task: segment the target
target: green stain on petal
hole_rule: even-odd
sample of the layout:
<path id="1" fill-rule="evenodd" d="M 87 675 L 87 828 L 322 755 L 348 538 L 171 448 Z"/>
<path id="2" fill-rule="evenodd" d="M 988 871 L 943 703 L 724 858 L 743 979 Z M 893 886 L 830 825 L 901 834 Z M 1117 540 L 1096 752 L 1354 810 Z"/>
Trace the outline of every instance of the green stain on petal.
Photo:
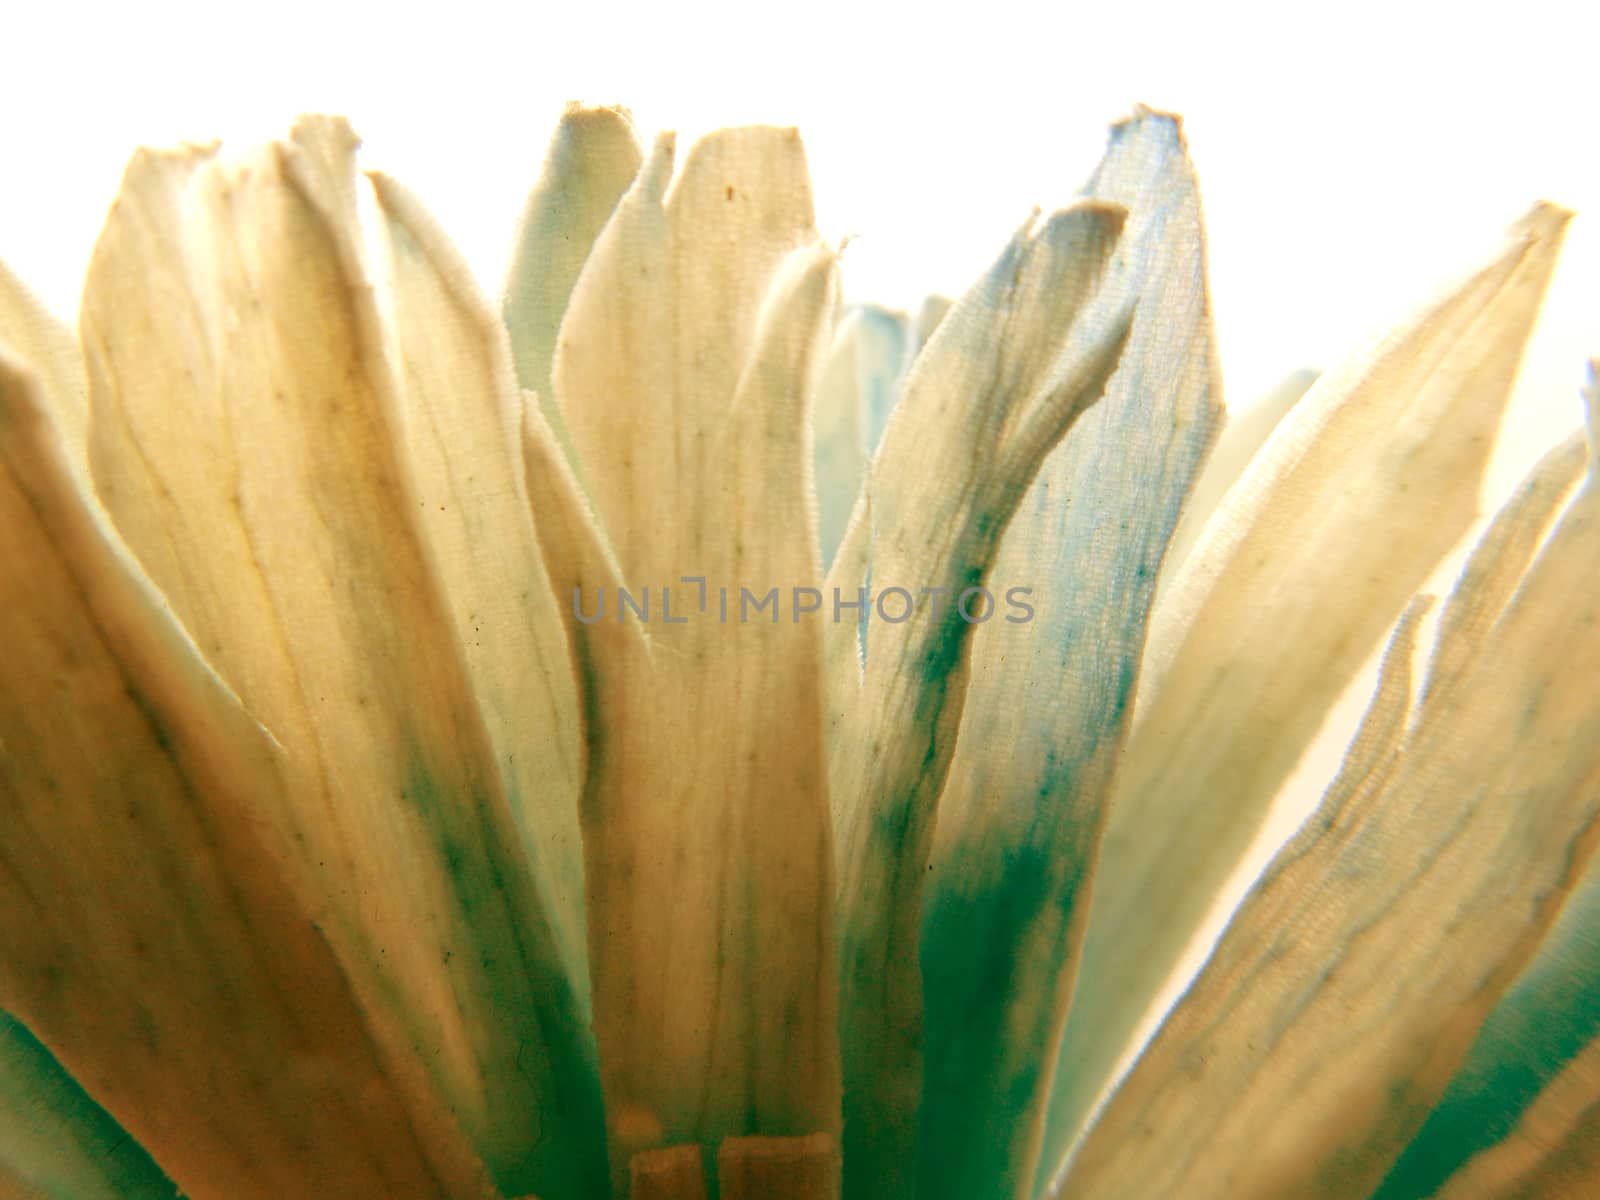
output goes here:
<path id="1" fill-rule="evenodd" d="M 1547 939 L 1545 949 L 1504 997 L 1483 1026 L 1469 1056 L 1426 1123 L 1387 1176 L 1372 1200 L 1416 1200 L 1433 1195 L 1469 1158 L 1508 1137 L 1536 1098 L 1600 1033 L 1600 871 L 1591 871 Z"/>
<path id="2" fill-rule="evenodd" d="M 173 1200 L 178 1190 L 137 1142 L 70 1076 L 49 1051 L 17 1020 L 0 1012 L 0 1180 L 10 1176 L 54 1199 L 65 1200 Z"/>

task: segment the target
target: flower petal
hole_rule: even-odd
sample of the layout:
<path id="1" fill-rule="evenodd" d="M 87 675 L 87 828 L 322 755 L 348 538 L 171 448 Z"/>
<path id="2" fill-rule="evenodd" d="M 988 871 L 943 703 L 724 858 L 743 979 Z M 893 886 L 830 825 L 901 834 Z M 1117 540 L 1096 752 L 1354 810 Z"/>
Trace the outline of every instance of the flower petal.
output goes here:
<path id="1" fill-rule="evenodd" d="M 1486 1021 L 1473 1049 L 1434 1112 L 1386 1178 L 1374 1200 L 1430 1197 L 1460 1163 L 1509 1135 L 1534 1096 L 1600 1031 L 1600 1016 L 1591 999 L 1600 983 L 1600 940 L 1594 920 L 1600 913 L 1600 873 L 1592 868 L 1535 960 Z M 1547 454 L 1488 529 L 1467 564 L 1440 624 L 1440 633 L 1426 685 L 1428 691 L 1451 686 L 1512 595 L 1549 524 L 1585 466 L 1585 440 L 1581 432 Z"/>
<path id="2" fill-rule="evenodd" d="M 1251 1200 L 1290 1195 L 1311 1200 L 1369 1194 L 1423 1123 L 1502 993 L 1533 955 L 1600 838 L 1600 700 L 1588 665 L 1600 660 L 1600 598 L 1592 584 L 1600 552 L 1600 483 L 1593 469 L 1512 599 L 1451 684 L 1424 696 L 1402 744 L 1352 789 L 1335 784 L 1319 812 L 1277 858 L 1230 925 L 1209 962 L 1092 1127 L 1057 1197 L 1225 1195 Z"/>
<path id="3" fill-rule="evenodd" d="M 945 779 L 967 685 L 967 590 L 984 584 L 1003 532 L 1052 447 L 1079 416 L 1099 400 L 1124 348 L 1136 293 L 1120 275 L 1104 284 L 1126 213 L 1116 206 L 1085 201 L 1019 232 L 990 272 L 951 311 L 915 365 L 889 423 L 870 481 L 827 585 L 854 596 L 868 579 L 840 574 L 866 562 L 879 597 L 901 588 L 903 616 L 867 620 L 864 670 L 857 686 L 830 680 L 830 695 L 837 699 L 829 766 L 840 867 L 841 1034 L 846 1076 L 844 1150 L 847 1195 L 893 1197 L 912 1194 L 915 1114 L 919 1102 L 922 986 L 917 960 L 923 883 L 931 848 L 935 805 Z M 944 589 L 944 602 L 930 612 L 911 612 L 928 589 Z M 852 622 L 832 626 L 834 643 L 855 637 Z M 856 677 L 855 665 L 830 648 L 830 658 Z"/>
<path id="4" fill-rule="evenodd" d="M 1507 1194 L 1511 1178 L 1537 1167 L 1560 1147 L 1568 1131 L 1577 1129 L 1586 1109 L 1600 1107 L 1600 1017 L 1594 1001 L 1600 968 L 1600 878 L 1591 859 L 1590 869 L 1535 959 L 1486 1020 L 1471 1051 L 1436 1108 L 1374 1194 L 1374 1200 Z M 1596 1129 L 1574 1140 L 1596 1144 Z"/>
<path id="5" fill-rule="evenodd" d="M 418 517 L 418 491 L 405 451 L 400 378 L 362 253 L 352 132 L 340 122 L 313 120 L 298 125 L 292 141 L 233 167 L 195 153 L 136 157 L 91 265 L 82 314 L 92 393 L 91 462 L 107 509 L 205 653 L 253 714 L 287 747 L 294 778 L 281 807 L 263 814 L 281 826 L 326 893 L 325 927 L 374 1018 L 424 1063 L 507 1194 L 586 1195 L 603 1175 L 596 1075 L 581 1014 L 523 857 L 503 772 L 478 705 L 431 544 Z"/>
<path id="6" fill-rule="evenodd" d="M 1240 413 L 1230 412 L 1215 445 L 1191 491 L 1164 558 L 1156 602 L 1159 606 L 1174 576 L 1226 496 L 1271 433 L 1317 379 L 1319 373 L 1304 369 L 1291 372 L 1246 410 Z"/>
<path id="7" fill-rule="evenodd" d="M 754 128 L 722 131 L 694 145 L 669 196 L 674 153 L 671 137 L 662 138 L 594 250 L 569 309 L 554 370 L 555 390 L 578 456 L 578 468 L 628 579 L 650 585 L 671 583 L 706 566 L 700 544 L 733 506 L 723 498 L 721 431 L 756 334 L 755 323 L 776 271 L 790 253 L 815 239 L 809 188 L 800 141 L 793 131 Z"/>
<path id="8" fill-rule="evenodd" d="M 706 1200 L 707 1194 L 703 1151 L 698 1145 L 677 1145 L 636 1154 L 631 1162 L 629 1200 Z"/>
<path id="9" fill-rule="evenodd" d="M 394 180 L 372 175 L 391 255 L 394 317 L 403 376 L 403 427 L 411 461 L 419 521 L 438 569 L 450 583 L 445 595 L 528 856 L 565 968 L 587 1006 L 588 968 L 578 801 L 583 765 L 576 688 L 562 616 L 546 575 L 524 483 L 521 395 L 513 378 L 505 331 L 455 250 L 416 199 Z"/>
<path id="10" fill-rule="evenodd" d="M 583 806 L 595 1013 L 611 1133 L 614 1187 L 622 1189 L 631 1156 L 674 1141 L 716 1146 L 728 1135 L 794 1136 L 836 1131 L 839 1123 L 831 868 L 822 749 L 819 634 L 813 621 L 741 620 L 746 586 L 763 597 L 819 578 L 808 494 L 807 409 L 836 307 L 836 256 L 816 241 L 802 149 L 794 131 L 754 128 L 719 132 L 693 148 L 669 193 L 674 147 L 663 138 L 598 242 L 574 292 L 554 369 L 556 392 L 603 537 L 562 484 L 538 422 L 530 422 L 530 491 L 555 586 L 588 585 L 585 610 L 626 582 L 635 601 L 661 601 L 647 630 L 621 623 L 621 609 L 591 625 L 574 619 L 575 651 L 584 683 L 590 754 Z M 732 617 L 718 617 L 726 594 Z"/>
<path id="11" fill-rule="evenodd" d="M 719 1194 L 722 1200 L 838 1200 L 840 1171 L 836 1144 L 829 1135 L 820 1133 L 801 1138 L 772 1138 L 760 1137 L 727 1139 L 718 1150 L 718 1172 Z"/>
<path id="12" fill-rule="evenodd" d="M 61 1200 L 176 1200 L 177 1189 L 116 1121 L 91 1099 L 29 1031 L 14 1019 L 0 1012 L 0 1194 L 8 1197 L 36 1195 Z"/>
<path id="13" fill-rule="evenodd" d="M 69 448 L 69 459 L 76 469 L 86 471 L 87 388 L 83 362 L 75 337 L 8 268 L 0 262 L 0 342 L 32 367 L 39 379 L 42 394 Z"/>
<path id="14" fill-rule="evenodd" d="M 1567 1063 L 1525 1110 L 1514 1131 L 1477 1154 L 1436 1193 L 1437 1200 L 1583 1200 L 1600 1190 L 1600 1041 L 1594 1041 Z"/>
<path id="15" fill-rule="evenodd" d="M 1321 721 L 1384 630 L 1475 516 L 1480 476 L 1559 245 L 1567 214 L 1541 206 L 1518 226 L 1507 248 L 1460 287 L 1372 352 L 1323 377 L 1276 429 L 1183 565 L 1152 620 L 1138 706 L 1105 832 L 1079 980 L 1057 1070 L 1062 1083 L 1052 1126 L 1080 1127 L 1140 1022 Z"/>
<path id="16" fill-rule="evenodd" d="M 1220 393 L 1206 292 L 1197 195 L 1176 119 L 1150 112 L 1118 127 L 1095 184 L 1097 198 L 1126 205 L 1130 216 L 1118 254 L 1138 261 L 1145 288 L 1119 368 L 1103 397 L 1050 455 L 1008 530 L 991 573 L 996 592 L 1024 587 L 1031 620 L 1012 609 L 974 631 L 973 666 L 950 775 L 941 797 L 920 937 L 926 1019 L 917 1196 L 1002 1200 L 1030 1194 L 1042 1135 L 1054 1057 L 1070 994 L 1101 823 L 1131 701 L 1151 598 L 1167 541 L 1220 420 Z"/>
<path id="17" fill-rule="evenodd" d="M 1429 692 L 1452 685 L 1521 582 L 1553 518 L 1559 513 L 1587 467 L 1586 436 L 1580 430 L 1545 455 L 1518 491 L 1490 523 L 1442 613 L 1434 655 L 1429 665 L 1424 687 Z"/>
<path id="18" fill-rule="evenodd" d="M 825 567 L 833 561 L 859 494 L 866 470 L 896 396 L 907 357 L 909 322 L 903 314 L 876 306 L 858 306 L 847 312 L 834 339 L 820 382 L 814 408 L 815 474 L 821 556 Z"/>
<path id="19" fill-rule="evenodd" d="M 552 372 L 559 329 L 573 290 L 595 242 L 641 166 L 641 149 L 629 114 L 623 108 L 567 106 L 549 146 L 542 173 L 524 211 L 502 305 L 520 386 L 535 392 L 545 416 L 570 454 L 571 448 L 553 391 Z"/>
<path id="20" fill-rule="evenodd" d="M 328 947 L 303 869 L 266 815 L 282 807 L 288 772 L 277 748 L 210 671 L 93 514 L 35 388 L 15 364 L 0 357 L 0 613 L 8 653 L 0 659 L 0 746 L 0 791 L 8 817 L 0 855 L 0 998 L 191 1196 L 240 1198 L 302 1195 L 487 1197 L 492 1193 L 479 1162 L 415 1068 L 375 1044 L 352 989 Z"/>

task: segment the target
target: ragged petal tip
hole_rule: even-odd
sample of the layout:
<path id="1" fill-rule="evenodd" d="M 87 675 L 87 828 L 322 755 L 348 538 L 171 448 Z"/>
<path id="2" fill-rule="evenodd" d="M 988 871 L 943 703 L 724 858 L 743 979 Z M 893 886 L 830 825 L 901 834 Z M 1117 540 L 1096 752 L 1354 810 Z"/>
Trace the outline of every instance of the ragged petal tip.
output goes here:
<path id="1" fill-rule="evenodd" d="M 1113 144 L 1134 131 L 1143 129 L 1164 131 L 1176 148 L 1186 153 L 1187 147 L 1181 114 L 1156 108 L 1138 101 L 1128 115 L 1114 122 L 1110 128 L 1109 142 Z"/>

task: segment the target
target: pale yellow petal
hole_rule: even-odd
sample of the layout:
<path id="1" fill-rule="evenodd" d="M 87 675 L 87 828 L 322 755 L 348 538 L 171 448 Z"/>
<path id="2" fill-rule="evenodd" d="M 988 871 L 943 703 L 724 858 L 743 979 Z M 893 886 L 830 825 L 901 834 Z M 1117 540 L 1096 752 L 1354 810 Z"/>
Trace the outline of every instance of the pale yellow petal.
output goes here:
<path id="1" fill-rule="evenodd" d="M 7 816 L 0 852 L 0 1004 L 21 1016 L 63 1064 L 161 1164 L 188 1196 L 232 1200 L 308 1195 L 485 1197 L 493 1192 L 481 1167 L 419 1070 L 373 1040 L 352 987 L 328 948 L 306 879 L 268 815 L 281 808 L 292 774 L 269 737 L 240 709 L 92 514 L 36 392 L 14 363 L 0 358 L 0 613 L 8 653 L 0 661 L 0 784 Z"/>
<path id="2" fill-rule="evenodd" d="M 1581 477 L 1589 461 L 1585 436 L 1580 430 L 1546 454 L 1520 488 L 1486 530 L 1441 615 L 1434 657 L 1429 664 L 1425 687 L 1428 691 L 1450 686 L 1469 661 L 1480 640 L 1506 606 L 1533 559 L 1543 535 Z"/>
<path id="3" fill-rule="evenodd" d="M 524 209 L 502 306 L 520 386 L 535 393 L 547 420 L 571 453 L 550 380 L 559 329 L 573 289 L 595 242 L 641 165 L 641 150 L 629 113 L 620 108 L 568 105 L 552 137 L 539 180 Z"/>
<path id="4" fill-rule="evenodd" d="M 813 418 L 819 538 L 823 564 L 830 564 L 836 554 L 863 483 L 867 467 L 898 392 L 908 356 L 908 323 L 903 314 L 873 306 L 860 306 L 846 312 L 833 342 L 820 380 Z"/>
<path id="5" fill-rule="evenodd" d="M 1567 214 L 1542 206 L 1517 226 L 1506 248 L 1458 288 L 1372 351 L 1325 375 L 1281 422 L 1221 506 L 1155 612 L 1140 681 L 1141 695 L 1104 837 L 1074 1010 L 1069 1020 L 1059 1071 L 1075 1092 L 1065 1102 L 1081 1124 L 1221 886 L 1256 832 L 1271 800 L 1316 732 L 1329 708 L 1411 596 L 1475 518 L 1481 474 L 1559 246 Z"/>
<path id="6" fill-rule="evenodd" d="M 92 391 L 91 460 L 106 508 L 209 660 L 286 749 L 294 776 L 282 806 L 267 811 L 322 882 L 328 910 L 319 917 L 376 1020 L 428 1069 L 508 1194 L 536 1190 L 548 1200 L 583 1194 L 604 1172 L 597 1078 L 576 998 L 521 850 L 507 782 L 476 698 L 435 552 L 420 520 L 418 484 L 405 450 L 400 374 L 363 257 L 353 136 L 343 123 L 316 119 L 298 126 L 293 140 L 232 166 L 198 153 L 142 154 L 133 161 L 90 268 L 81 318 Z"/>
<path id="7" fill-rule="evenodd" d="M 0 1197 L 36 1194 L 58 1200 L 176 1200 L 177 1189 L 124 1129 L 92 1099 L 26 1027 L 5 1012 L 0 1012 Z"/>
<path id="8" fill-rule="evenodd" d="M 42 394 L 65 439 L 71 464 L 81 469 L 86 460 L 87 388 L 82 357 L 72 332 L 2 263 L 0 263 L 0 343 L 31 366 L 39 378 Z"/>
<path id="9" fill-rule="evenodd" d="M 415 481 L 416 508 L 437 568 L 449 582 L 445 596 L 529 860 L 569 978 L 586 998 L 588 973 L 578 801 L 582 770 L 576 687 L 561 615 L 546 575 L 524 484 L 521 396 L 513 376 L 505 331 L 453 247 L 413 196 L 391 178 L 373 178 L 390 245 L 394 316 L 403 376 L 403 426 Z"/>
<path id="10" fill-rule="evenodd" d="M 1216 1195 L 1258 1200 L 1287 1196 L 1334 1199 L 1371 1193 L 1436 1103 L 1499 997 L 1534 953 L 1600 838 L 1600 699 L 1586 665 L 1600 660 L 1600 602 L 1592 583 L 1600 552 L 1600 490 L 1591 474 L 1499 619 L 1468 656 L 1452 686 L 1428 692 L 1400 746 L 1353 790 L 1335 785 L 1318 815 L 1281 854 L 1237 914 L 1206 967 L 1115 1094 L 1070 1167 L 1058 1197 Z"/>
<path id="11" fill-rule="evenodd" d="M 1161 584 L 1156 601 L 1159 605 L 1172 579 L 1223 500 L 1272 431 L 1319 377 L 1310 369 L 1291 372 L 1243 412 L 1231 412 L 1208 459 L 1185 504 L 1183 514 L 1163 562 Z"/>
<path id="12" fill-rule="evenodd" d="M 793 130 L 754 128 L 719 132 L 693 148 L 674 182 L 672 141 L 663 138 L 596 245 L 567 310 L 554 371 L 556 391 L 600 530 L 563 486 L 542 422 L 530 422 L 530 490 L 558 597 L 580 586 L 569 620 L 584 686 L 589 758 L 583 810 L 595 1009 L 617 1190 L 634 1153 L 676 1141 L 715 1146 L 726 1136 L 831 1133 L 839 1124 L 829 841 L 822 746 L 819 625 L 790 619 L 791 590 L 819 581 L 808 491 L 807 407 L 830 332 L 837 287 L 834 254 L 816 241 L 802 149 Z M 646 627 L 620 609 L 619 586 L 651 616 Z"/>

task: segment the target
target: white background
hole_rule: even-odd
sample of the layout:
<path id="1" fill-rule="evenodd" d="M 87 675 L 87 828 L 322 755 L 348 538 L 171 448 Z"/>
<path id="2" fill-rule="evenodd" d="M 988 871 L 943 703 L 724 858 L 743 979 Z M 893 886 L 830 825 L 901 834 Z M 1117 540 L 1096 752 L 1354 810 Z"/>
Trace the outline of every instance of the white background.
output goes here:
<path id="1" fill-rule="evenodd" d="M 1543 196 L 1580 211 L 1513 411 L 1514 451 L 1490 479 L 1497 494 L 1532 453 L 1578 420 L 1575 393 L 1586 357 L 1600 349 L 1600 20 L 1578 3 L 1475 4 L 1033 4 L 636 4 L 342 6 L 293 0 L 247 8 L 172 1 L 115 6 L 30 4 L 4 18 L 5 70 L 0 72 L 0 254 L 59 310 L 70 315 L 88 253 L 129 151 L 137 144 L 217 137 L 257 140 L 281 134 L 301 110 L 346 113 L 366 138 L 365 160 L 403 178 L 429 202 L 490 288 L 497 288 L 515 219 L 564 100 L 628 104 L 644 131 L 758 121 L 799 125 L 808 144 L 824 234 L 860 234 L 845 257 L 847 294 L 909 306 L 927 289 L 957 291 L 974 276 L 1032 206 L 1065 201 L 1095 165 L 1108 123 L 1139 101 L 1182 112 L 1204 192 L 1215 308 L 1230 403 L 1246 403 L 1292 366 L 1326 366 L 1470 265 L 1532 201 Z"/>

